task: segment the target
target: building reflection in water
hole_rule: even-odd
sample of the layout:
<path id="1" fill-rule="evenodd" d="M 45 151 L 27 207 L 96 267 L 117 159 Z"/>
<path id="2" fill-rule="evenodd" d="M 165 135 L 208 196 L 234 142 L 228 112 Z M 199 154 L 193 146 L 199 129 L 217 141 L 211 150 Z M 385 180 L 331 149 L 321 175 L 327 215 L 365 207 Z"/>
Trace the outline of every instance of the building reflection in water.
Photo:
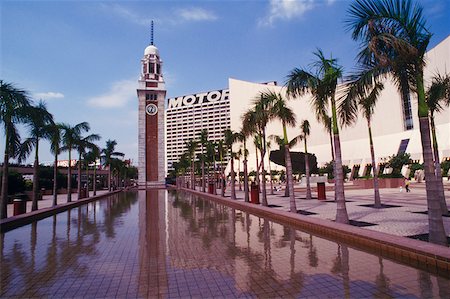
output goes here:
<path id="1" fill-rule="evenodd" d="M 338 297 L 342 298 L 363 297 L 449 297 L 449 278 L 440 277 L 370 254 L 280 224 L 189 195 L 161 190 L 150 190 L 120 194 L 57 215 L 1 235 L 0 297 L 46 297 L 52 295 L 58 297 L 235 297 L 243 296 L 260 297 Z"/>

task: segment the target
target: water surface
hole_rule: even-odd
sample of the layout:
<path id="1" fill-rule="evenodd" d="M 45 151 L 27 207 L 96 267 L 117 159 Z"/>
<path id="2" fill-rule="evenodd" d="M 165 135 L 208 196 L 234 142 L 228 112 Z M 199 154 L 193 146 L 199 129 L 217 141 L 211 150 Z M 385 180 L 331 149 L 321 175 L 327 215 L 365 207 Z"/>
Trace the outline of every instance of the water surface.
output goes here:
<path id="1" fill-rule="evenodd" d="M 20 228 L 1 234 L 1 280 L 0 297 L 228 297 L 294 297 L 369 298 L 378 297 L 435 298 L 450 298 L 450 280 L 333 242 L 253 215 L 189 195 L 161 190 L 122 193 L 88 204 Z"/>

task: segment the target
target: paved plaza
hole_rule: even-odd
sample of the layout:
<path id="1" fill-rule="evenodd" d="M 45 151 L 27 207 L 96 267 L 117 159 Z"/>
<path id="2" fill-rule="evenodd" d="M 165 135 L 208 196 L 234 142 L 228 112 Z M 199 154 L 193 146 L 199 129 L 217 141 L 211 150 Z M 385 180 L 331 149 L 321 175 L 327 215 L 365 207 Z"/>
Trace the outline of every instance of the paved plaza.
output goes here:
<path id="1" fill-rule="evenodd" d="M 53 195 L 44 195 L 42 199 L 38 201 L 38 209 L 42 209 L 52 207 L 53 199 Z M 57 203 L 60 204 L 67 203 L 67 194 L 58 194 L 57 197 Z M 7 209 L 7 213 L 8 217 L 14 216 L 13 215 L 14 208 L 13 204 L 8 204 Z M 102 195 L 108 193 L 108 190 L 97 190 L 95 195 Z M 32 201 L 27 201 L 27 205 L 26 210 L 27 212 L 31 212 Z M 77 201 L 78 199 L 78 193 L 72 193 L 72 201 Z M 90 191 L 88 196 L 92 197 L 93 195 L 93 191 Z"/>
<path id="2" fill-rule="evenodd" d="M 380 195 L 382 204 L 390 207 L 378 209 L 365 206 L 374 203 L 374 194 L 373 189 L 354 189 L 352 182 L 345 184 L 346 207 L 350 220 L 357 221 L 360 226 L 367 229 L 378 231 L 399 236 L 414 236 L 428 233 L 428 216 L 426 215 L 427 207 L 425 183 L 411 183 L 411 192 L 406 193 L 404 188 L 386 188 L 380 189 Z M 317 193 L 313 190 L 312 194 L 313 199 L 305 201 L 306 189 L 296 187 L 295 190 L 297 210 L 301 210 L 303 214 L 308 214 L 309 217 L 319 218 L 334 221 L 336 214 L 336 204 L 334 201 L 334 191 L 326 191 L 326 200 L 317 200 Z M 271 193 L 269 189 L 267 192 L 268 204 L 277 209 L 289 211 L 289 198 L 284 196 L 284 189 Z M 444 184 L 447 206 L 450 206 L 450 182 L 446 180 Z M 450 235 L 450 217 L 443 217 L 445 229 L 448 237 Z M 244 192 L 239 190 L 238 184 L 236 187 L 236 196 L 238 200 L 244 200 Z M 230 189 L 228 185 L 225 195 L 230 197 Z"/>

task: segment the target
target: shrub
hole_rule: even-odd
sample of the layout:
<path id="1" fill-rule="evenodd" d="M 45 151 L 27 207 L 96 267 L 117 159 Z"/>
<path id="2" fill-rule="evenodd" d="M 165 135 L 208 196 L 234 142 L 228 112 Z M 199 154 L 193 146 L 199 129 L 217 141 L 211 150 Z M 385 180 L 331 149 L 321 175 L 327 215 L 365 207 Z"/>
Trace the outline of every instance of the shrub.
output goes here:
<path id="1" fill-rule="evenodd" d="M 13 195 L 17 193 L 21 193 L 25 191 L 25 180 L 24 180 L 22 175 L 21 174 L 14 171 L 9 171 L 8 176 L 8 195 Z M 0 190 L 1 188 L 1 183 L 2 173 L 0 173 Z"/>
<path id="2" fill-rule="evenodd" d="M 410 154 L 406 153 L 401 153 L 396 155 L 391 156 L 389 161 L 388 161 L 387 165 L 393 169 L 391 178 L 392 177 L 403 177 L 401 173 L 402 167 L 407 164 L 411 163 Z"/>

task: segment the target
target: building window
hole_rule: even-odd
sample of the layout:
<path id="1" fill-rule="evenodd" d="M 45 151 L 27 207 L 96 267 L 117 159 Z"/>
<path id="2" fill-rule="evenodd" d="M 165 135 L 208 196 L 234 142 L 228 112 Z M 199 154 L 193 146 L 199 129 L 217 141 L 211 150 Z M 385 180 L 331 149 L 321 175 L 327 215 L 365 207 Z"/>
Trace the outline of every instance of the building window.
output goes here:
<path id="1" fill-rule="evenodd" d="M 412 130 L 413 128 L 413 120 L 411 107 L 411 103 L 410 94 L 406 92 L 402 98 L 402 106 L 403 110 L 404 126 L 405 130 Z"/>
<path id="2" fill-rule="evenodd" d="M 154 63 L 149 63 L 149 70 L 151 71 L 148 71 L 152 74 L 154 74 L 155 70 L 154 69 Z"/>
<path id="3" fill-rule="evenodd" d="M 409 142 L 409 139 L 403 139 L 403 141 L 402 139 L 399 147 L 398 152 L 397 154 L 401 154 L 405 153 Z"/>

